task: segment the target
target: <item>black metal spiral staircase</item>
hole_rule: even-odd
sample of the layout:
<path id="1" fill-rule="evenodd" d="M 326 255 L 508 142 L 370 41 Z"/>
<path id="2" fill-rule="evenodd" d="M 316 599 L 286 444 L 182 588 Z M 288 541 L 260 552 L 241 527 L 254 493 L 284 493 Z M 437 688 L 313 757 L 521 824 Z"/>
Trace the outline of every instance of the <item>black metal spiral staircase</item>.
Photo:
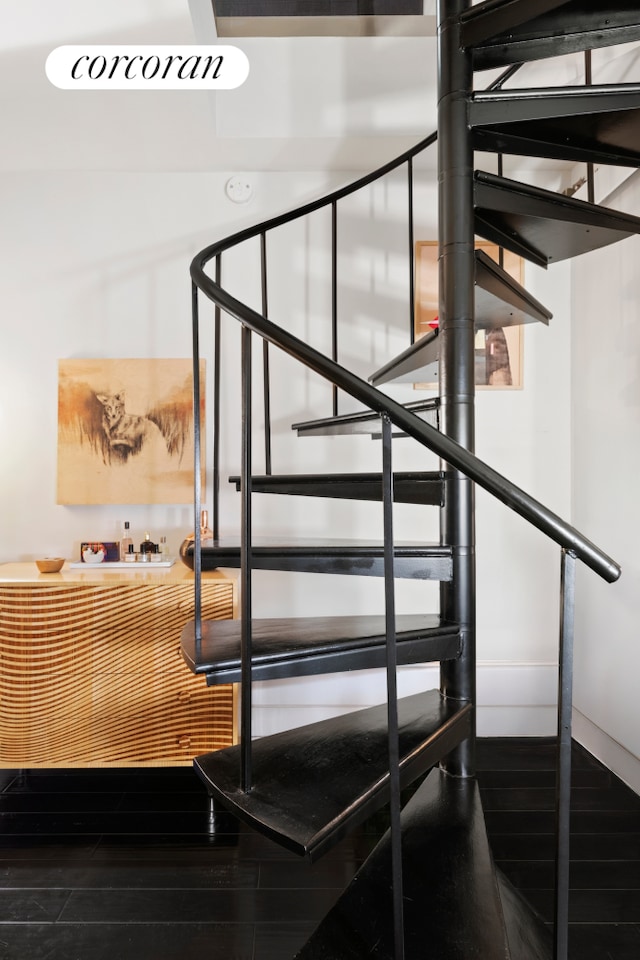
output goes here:
<path id="1" fill-rule="evenodd" d="M 217 491 L 214 500 L 214 540 L 203 540 L 197 522 L 195 537 L 183 544 L 183 558 L 196 572 L 196 619 L 183 630 L 182 645 L 187 664 L 210 684 L 242 682 L 240 745 L 195 759 L 195 766 L 215 800 L 285 847 L 316 860 L 374 811 L 390 801 L 390 831 L 299 954 L 300 960 L 434 957 L 438 960 L 566 958 L 568 949 L 568 846 L 574 574 L 578 559 L 610 583 L 621 573 L 615 562 L 573 528 L 473 454 L 473 341 L 475 328 L 548 320 L 551 314 L 491 260 L 474 252 L 475 233 L 544 267 L 640 232 L 640 219 L 472 169 L 474 149 L 640 167 L 640 85 L 504 90 L 511 68 L 487 92 L 472 93 L 472 72 L 640 38 L 640 9 L 636 3 L 597 4 L 588 0 L 489 0 L 471 8 L 465 0 L 441 0 L 439 18 L 440 322 L 438 332 L 413 343 L 372 378 L 376 383 L 405 376 L 415 379 L 434 362 L 440 367 L 439 400 L 403 406 L 337 363 L 336 352 L 328 358 L 267 318 L 266 235 L 283 224 L 328 205 L 333 214 L 333 319 L 336 324 L 335 219 L 339 200 L 398 166 L 407 165 L 410 191 L 413 157 L 436 140 L 432 136 L 393 163 L 332 195 L 206 248 L 193 261 L 195 411 L 199 412 L 199 291 L 214 301 L 217 354 L 222 310 L 242 323 L 242 473 L 233 479 L 242 497 L 242 531 L 236 543 L 218 540 Z M 556 924 L 552 936 L 493 865 L 474 773 L 475 629 L 474 484 L 479 484 L 561 546 L 561 603 L 559 684 Z M 363 404 L 363 412 L 333 416 L 293 426 L 301 435 L 369 433 L 382 439 L 381 473 L 278 476 L 271 471 L 270 436 L 266 434 L 266 476 L 252 474 L 251 334 L 262 337 L 266 383 L 270 343 L 278 347 Z M 387 668 L 388 703 L 251 742 L 251 681 L 372 668 Z M 384 584 L 385 616 L 255 620 L 251 609 L 251 571 L 259 569 L 379 576 Z M 251 533 L 251 499 L 254 493 L 382 500 L 385 537 L 381 543 L 255 541 Z M 261 238 L 263 299 L 260 313 L 238 300 L 221 286 L 223 252 L 255 236 Z M 199 615 L 199 583 L 202 569 L 241 566 L 241 620 L 209 623 Z M 439 544 L 393 542 L 393 500 L 439 508 L 442 530 Z M 421 616 L 395 615 L 394 580 L 399 576 L 440 581 L 440 612 Z M 437 472 L 394 473 L 392 439 L 399 434 L 411 437 L 442 458 Z M 441 662 L 441 688 L 397 700 L 396 666 L 434 661 Z M 195 517 L 201 516 L 200 453 L 196 444 Z M 400 790 L 424 777 L 401 812 Z M 214 423 L 214 470 L 219 426 Z M 215 260 L 214 279 L 204 271 Z"/>

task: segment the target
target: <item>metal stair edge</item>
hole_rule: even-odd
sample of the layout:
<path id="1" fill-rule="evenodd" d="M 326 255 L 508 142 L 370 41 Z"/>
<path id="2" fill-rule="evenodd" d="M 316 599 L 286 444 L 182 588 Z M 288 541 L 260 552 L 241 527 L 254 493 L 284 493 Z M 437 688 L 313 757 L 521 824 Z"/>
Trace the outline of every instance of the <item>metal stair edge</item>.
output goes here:
<path id="1" fill-rule="evenodd" d="M 462 43 L 466 47 L 473 47 L 494 38 L 498 32 L 515 31 L 533 18 L 563 5 L 568 0 L 530 0 L 518 3 L 511 0 L 486 0 L 465 11 L 460 18 L 463 31 Z"/>
<path id="2" fill-rule="evenodd" d="M 437 380 L 437 366 L 440 352 L 439 335 L 439 329 L 436 328 L 417 340 L 398 355 L 372 374 L 368 379 L 375 386 L 392 381 L 396 382 L 411 382 L 416 380 L 431 381 Z"/>
<path id="3" fill-rule="evenodd" d="M 370 616 L 258 619 L 252 621 L 252 680 L 259 681 L 383 667 L 386 663 L 386 628 L 384 616 Z M 238 620 L 202 620 L 200 639 L 196 640 L 194 620 L 186 624 L 181 633 L 181 655 L 193 673 L 205 676 L 208 685 L 239 682 L 241 678 L 241 650 L 242 622 Z M 461 650 L 462 640 L 459 625 L 443 620 L 438 614 L 417 615 L 397 615 L 395 622 L 398 665 L 443 661 L 457 658 Z"/>
<path id="4" fill-rule="evenodd" d="M 553 315 L 543 304 L 534 297 L 483 250 L 479 249 L 476 252 L 476 293 L 477 307 L 476 326 L 480 329 L 488 329 L 499 326 L 521 325 L 530 322 L 541 322 L 547 325 Z M 484 306 L 482 302 L 483 292 L 489 294 L 494 300 L 498 300 L 515 310 L 513 321 L 501 315 L 499 324 L 491 322 L 492 311 L 490 305 Z"/>
<path id="5" fill-rule="evenodd" d="M 336 474 L 273 474 L 251 477 L 252 492 L 257 493 L 358 500 L 380 501 L 382 497 L 382 473 Z M 394 498 L 395 502 L 442 506 L 444 501 L 444 474 L 440 471 L 400 471 L 394 474 Z M 229 482 L 235 485 L 238 492 L 241 488 L 241 477 L 235 476 L 229 478 Z"/>
<path id="6" fill-rule="evenodd" d="M 474 69 L 481 70 L 574 53 L 631 42 L 640 39 L 640 12 L 634 4 L 620 0 L 611 0 L 606 6 L 585 10 L 581 0 L 486 0 L 461 15 L 461 45 L 473 52 Z"/>
<path id="7" fill-rule="evenodd" d="M 369 576 L 384 576 L 384 552 L 382 543 L 354 541 L 324 541 L 258 540 L 254 539 L 251 548 L 253 569 Z M 452 577 L 452 551 L 450 546 L 412 542 L 396 542 L 394 546 L 394 575 L 399 578 L 447 581 Z M 201 549 L 201 570 L 208 571 L 227 567 L 238 568 L 241 562 L 241 549 L 239 539 L 218 541 L 204 540 Z M 182 561 L 189 569 L 194 570 L 194 541 L 189 538 L 182 542 L 179 553 Z"/>
<path id="8" fill-rule="evenodd" d="M 505 90 L 475 93 L 469 102 L 468 113 L 475 150 L 585 162 L 595 162 L 634 167 L 640 166 L 640 152 L 636 146 L 640 138 L 640 84 L 617 84 L 619 85 Z"/>
<path id="9" fill-rule="evenodd" d="M 529 185 L 482 171 L 476 171 L 474 177 L 475 228 L 477 233 L 542 266 L 591 251 L 640 232 L 640 217 Z"/>
<path id="10" fill-rule="evenodd" d="M 370 435 L 374 438 L 380 434 L 380 415 L 374 411 L 365 410 L 295 423 L 291 426 L 300 436 L 327 435 Z M 434 426 L 439 427 L 439 398 L 435 397 L 406 404 L 405 408 L 419 415 L 423 413 L 427 415 L 423 419 L 429 418 L 428 422 L 432 422 Z"/>

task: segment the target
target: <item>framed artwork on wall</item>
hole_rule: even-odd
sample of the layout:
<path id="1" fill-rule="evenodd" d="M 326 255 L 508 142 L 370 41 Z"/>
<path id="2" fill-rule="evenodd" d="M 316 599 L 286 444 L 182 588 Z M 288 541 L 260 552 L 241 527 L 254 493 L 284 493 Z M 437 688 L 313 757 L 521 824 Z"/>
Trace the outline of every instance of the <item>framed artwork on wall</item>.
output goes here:
<path id="1" fill-rule="evenodd" d="M 57 503 L 62 504 L 180 504 L 193 502 L 193 386 L 192 361 L 187 359 L 65 359 L 58 363 L 58 440 Z M 204 398 L 201 402 L 201 439 L 204 463 Z M 201 394 L 203 398 L 205 365 L 203 360 L 200 368 Z"/>
<path id="2" fill-rule="evenodd" d="M 489 330 L 477 330 L 475 340 L 475 383 L 477 388 L 502 389 L 517 389 L 522 387 L 523 353 L 523 326 L 511 326 Z M 438 245 L 436 241 L 417 241 L 415 256 L 416 284 L 415 335 L 416 340 L 425 335 L 437 325 L 438 311 Z M 505 249 L 503 269 L 518 282 L 522 284 L 524 271 L 522 258 Z M 477 240 L 475 246 L 497 262 L 499 261 L 499 246 L 487 241 Z M 437 389 L 437 384 L 415 384 L 417 389 Z"/>

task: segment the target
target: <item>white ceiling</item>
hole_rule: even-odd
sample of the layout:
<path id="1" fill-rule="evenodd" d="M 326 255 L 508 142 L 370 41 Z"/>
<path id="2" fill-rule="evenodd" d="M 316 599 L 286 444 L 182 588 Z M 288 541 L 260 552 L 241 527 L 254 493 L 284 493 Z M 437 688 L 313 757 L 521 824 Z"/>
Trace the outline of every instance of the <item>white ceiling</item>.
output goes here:
<path id="1" fill-rule="evenodd" d="M 436 127 L 436 51 L 431 29 L 419 36 L 337 37 L 243 37 L 231 41 L 248 53 L 250 76 L 240 89 L 213 94 L 181 91 L 63 91 L 51 86 L 44 75 L 45 58 L 55 46 L 65 43 L 201 43 L 216 40 L 210 0 L 111 0 L 107 5 L 90 0 L 22 0 L 4 14 L 0 42 L 0 109 L 4 123 L 0 168 L 5 171 L 60 170 L 267 171 L 308 170 L 361 171 L 371 169 L 408 148 Z M 581 56 L 554 61 L 551 68 L 552 83 L 575 82 L 582 70 Z M 548 63 L 529 66 L 525 85 L 537 85 L 550 75 Z M 433 165 L 436 151 L 431 152 L 425 163 Z"/>

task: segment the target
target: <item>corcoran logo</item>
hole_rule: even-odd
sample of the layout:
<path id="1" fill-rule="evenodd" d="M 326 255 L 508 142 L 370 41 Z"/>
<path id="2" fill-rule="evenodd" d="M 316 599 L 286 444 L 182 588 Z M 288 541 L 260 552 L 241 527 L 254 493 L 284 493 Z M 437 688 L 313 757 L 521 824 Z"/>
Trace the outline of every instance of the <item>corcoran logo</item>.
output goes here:
<path id="1" fill-rule="evenodd" d="M 225 45 L 83 45 L 66 45 L 55 48 L 47 58 L 45 70 L 50 83 L 62 89 L 103 90 L 179 89 L 198 90 L 234 89 L 245 81 L 249 73 L 249 62 L 245 53 L 236 47 Z"/>

